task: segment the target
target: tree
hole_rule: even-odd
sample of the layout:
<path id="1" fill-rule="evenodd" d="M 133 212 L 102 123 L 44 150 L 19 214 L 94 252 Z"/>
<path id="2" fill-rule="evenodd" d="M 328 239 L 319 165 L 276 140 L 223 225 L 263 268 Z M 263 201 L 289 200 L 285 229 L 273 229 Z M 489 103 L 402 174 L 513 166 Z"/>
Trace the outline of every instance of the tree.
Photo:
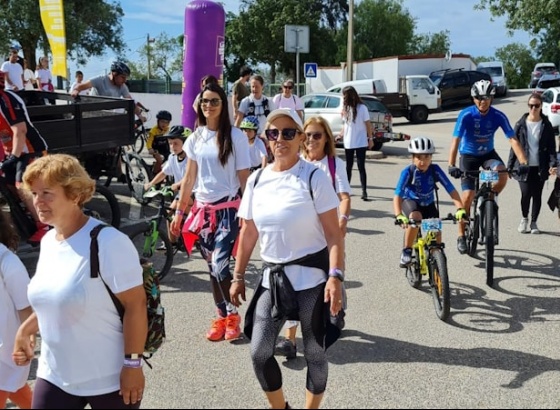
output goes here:
<path id="1" fill-rule="evenodd" d="M 140 47 L 137 51 L 140 57 L 140 62 L 131 64 L 132 77 L 136 79 L 148 79 L 148 66 L 147 62 L 149 57 L 150 63 L 150 78 L 155 79 L 165 79 L 168 73 L 171 78 L 181 78 L 183 62 L 182 59 L 182 44 L 184 40 L 184 36 L 172 37 L 165 33 L 160 33 L 159 36 L 155 37 L 153 43 L 147 43 Z"/>
<path id="2" fill-rule="evenodd" d="M 409 53 L 414 54 L 444 54 L 450 50 L 451 42 L 449 37 L 450 33 L 449 30 L 445 30 L 438 33 L 419 34 L 414 36 L 409 46 Z"/>
<path id="3" fill-rule="evenodd" d="M 507 78 L 509 88 L 527 88 L 527 85 L 531 77 L 531 73 L 536 61 L 531 51 L 526 45 L 518 43 L 513 43 L 497 49 L 496 52 L 496 59 L 503 62 Z"/>
<path id="4" fill-rule="evenodd" d="M 67 53 L 69 57 L 83 64 L 92 56 L 102 56 L 107 47 L 118 53 L 124 49 L 121 20 L 124 14 L 123 10 L 119 3 L 111 3 L 101 0 L 64 0 L 64 9 Z M 42 49 L 46 55 L 50 49 L 45 31 L 42 24 L 37 0 L 3 0 L 3 15 L 11 17 L 0 20 L 0 44 L 4 44 L 4 49 L 13 42 L 18 42 L 21 46 L 25 57 L 28 61 L 31 69 L 35 69 L 37 60 L 36 55 L 36 49 Z"/>

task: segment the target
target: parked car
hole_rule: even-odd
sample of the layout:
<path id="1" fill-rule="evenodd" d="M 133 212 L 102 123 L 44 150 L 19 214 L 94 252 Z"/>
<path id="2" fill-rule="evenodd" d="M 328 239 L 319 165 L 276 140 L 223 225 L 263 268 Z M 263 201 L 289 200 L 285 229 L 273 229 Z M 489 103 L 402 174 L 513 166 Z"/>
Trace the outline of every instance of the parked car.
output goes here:
<path id="1" fill-rule="evenodd" d="M 529 83 L 529 88 L 535 88 L 539 80 L 543 75 L 548 74 L 557 74 L 559 73 L 555 64 L 553 63 L 537 63 L 535 66 L 531 75 L 531 79 Z"/>
<path id="2" fill-rule="evenodd" d="M 341 133 L 343 125 L 341 114 L 343 107 L 343 98 L 340 93 L 328 92 L 322 93 L 313 93 L 305 95 L 301 97 L 304 104 L 304 114 L 306 119 L 315 116 L 320 116 L 326 119 L 335 137 Z M 363 103 L 367 106 L 372 124 L 374 129 L 374 145 L 373 150 L 380 150 L 384 143 L 390 141 L 403 141 L 411 138 L 407 135 L 393 132 L 393 118 L 389 110 L 378 98 L 368 95 L 359 95 Z M 338 140 L 336 145 L 342 147 L 342 141 Z"/>
<path id="3" fill-rule="evenodd" d="M 490 75 L 492 80 L 493 85 L 496 87 L 496 96 L 506 96 L 508 89 L 507 80 L 503 62 L 499 61 L 488 61 L 479 63 L 477 67 L 477 71 L 484 72 Z"/>
<path id="4" fill-rule="evenodd" d="M 369 94 L 386 93 L 387 89 L 385 81 L 382 79 L 365 79 L 361 80 L 357 80 L 344 82 L 336 85 L 327 89 L 328 92 L 332 92 L 341 93 L 345 86 L 351 86 L 355 88 L 358 94 Z"/>
<path id="5" fill-rule="evenodd" d="M 535 93 L 541 94 L 547 89 L 553 87 L 559 87 L 560 85 L 560 74 L 551 74 L 549 75 L 547 74 L 540 77 L 534 90 Z"/>
<path id="6" fill-rule="evenodd" d="M 545 90 L 542 94 L 542 98 L 543 102 L 542 107 L 542 113 L 548 117 L 556 131 L 558 133 L 560 129 L 560 87 L 553 87 Z"/>
<path id="7" fill-rule="evenodd" d="M 429 76 L 441 92 L 441 104 L 443 108 L 459 104 L 468 104 L 472 102 L 471 95 L 471 86 L 477 81 L 485 79 L 492 82 L 491 76 L 486 73 L 474 70 L 452 69 L 433 71 Z"/>

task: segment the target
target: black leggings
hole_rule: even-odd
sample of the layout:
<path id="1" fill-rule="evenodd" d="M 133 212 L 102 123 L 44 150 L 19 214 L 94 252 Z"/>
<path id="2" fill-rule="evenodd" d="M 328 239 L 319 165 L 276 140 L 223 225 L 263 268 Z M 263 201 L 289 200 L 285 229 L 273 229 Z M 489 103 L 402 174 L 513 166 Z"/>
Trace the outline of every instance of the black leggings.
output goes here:
<path id="1" fill-rule="evenodd" d="M 528 218 L 531 198 L 533 201 L 531 216 L 531 222 L 536 222 L 540 213 L 542 202 L 542 194 L 544 186 L 544 182 L 539 175 L 539 167 L 530 167 L 529 173 L 526 181 L 519 181 L 519 185 L 521 190 L 521 209 L 523 218 Z"/>
<path id="2" fill-rule="evenodd" d="M 32 402 L 32 409 L 83 409 L 89 404 L 92 409 L 139 409 L 141 402 L 134 404 L 125 405 L 122 396 L 120 396 L 119 391 L 102 395 L 94 396 L 75 396 L 65 392 L 61 389 L 53 384 L 39 377 L 35 383 Z"/>
<path id="3" fill-rule="evenodd" d="M 367 147 L 351 149 L 345 149 L 346 164 L 346 168 L 349 184 L 351 181 L 352 172 L 354 161 L 354 152 L 356 153 L 357 163 L 358 168 L 360 176 L 360 180 L 362 189 L 362 192 L 365 192 L 367 188 L 367 176 L 365 166 L 365 162 Z"/>
<path id="4" fill-rule="evenodd" d="M 306 386 L 307 390 L 314 394 L 321 394 L 325 392 L 328 376 L 328 363 L 324 343 L 324 293 L 325 283 L 314 288 L 296 292 L 299 309 L 299 318 L 301 325 L 302 335 L 304 346 L 304 354 L 307 364 L 307 379 Z M 274 355 L 275 347 L 278 335 L 286 320 L 274 321 L 271 316 L 272 303 L 270 290 L 264 290 L 257 301 L 251 344 L 251 354 L 254 370 L 262 389 L 266 392 L 278 391 L 282 386 L 282 374 Z"/>

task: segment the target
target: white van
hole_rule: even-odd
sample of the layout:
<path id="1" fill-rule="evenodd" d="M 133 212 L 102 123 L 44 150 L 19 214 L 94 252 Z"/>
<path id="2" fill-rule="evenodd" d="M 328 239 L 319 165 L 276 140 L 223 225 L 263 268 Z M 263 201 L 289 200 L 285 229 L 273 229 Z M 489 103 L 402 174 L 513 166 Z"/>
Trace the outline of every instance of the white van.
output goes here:
<path id="1" fill-rule="evenodd" d="M 502 61 L 492 61 L 490 62 L 483 62 L 479 63 L 476 70 L 489 74 L 491 77 L 493 85 L 496 87 L 496 96 L 506 96 L 508 89 L 506 75 Z"/>
<path id="2" fill-rule="evenodd" d="M 355 88 L 358 94 L 369 94 L 386 93 L 387 89 L 385 81 L 381 79 L 367 79 L 363 80 L 357 80 L 345 82 L 336 85 L 332 87 L 327 90 L 329 92 L 333 92 L 340 93 L 347 86 L 351 86 Z"/>

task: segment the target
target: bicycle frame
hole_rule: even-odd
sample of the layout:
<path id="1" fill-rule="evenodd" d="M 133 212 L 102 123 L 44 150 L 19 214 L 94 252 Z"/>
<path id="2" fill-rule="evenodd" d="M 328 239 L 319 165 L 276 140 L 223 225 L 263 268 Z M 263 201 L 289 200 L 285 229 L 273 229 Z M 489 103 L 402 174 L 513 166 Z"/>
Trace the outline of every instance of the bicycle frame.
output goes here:
<path id="1" fill-rule="evenodd" d="M 431 249 L 438 248 L 442 248 L 442 244 L 437 243 L 437 233 L 433 231 L 428 231 L 425 237 L 424 235 L 423 237 L 421 227 L 418 232 L 417 238 L 413 246 L 417 252 L 418 260 L 420 268 L 420 273 L 423 275 L 428 275 L 429 271 L 428 260 L 427 252 L 428 254 Z"/>

